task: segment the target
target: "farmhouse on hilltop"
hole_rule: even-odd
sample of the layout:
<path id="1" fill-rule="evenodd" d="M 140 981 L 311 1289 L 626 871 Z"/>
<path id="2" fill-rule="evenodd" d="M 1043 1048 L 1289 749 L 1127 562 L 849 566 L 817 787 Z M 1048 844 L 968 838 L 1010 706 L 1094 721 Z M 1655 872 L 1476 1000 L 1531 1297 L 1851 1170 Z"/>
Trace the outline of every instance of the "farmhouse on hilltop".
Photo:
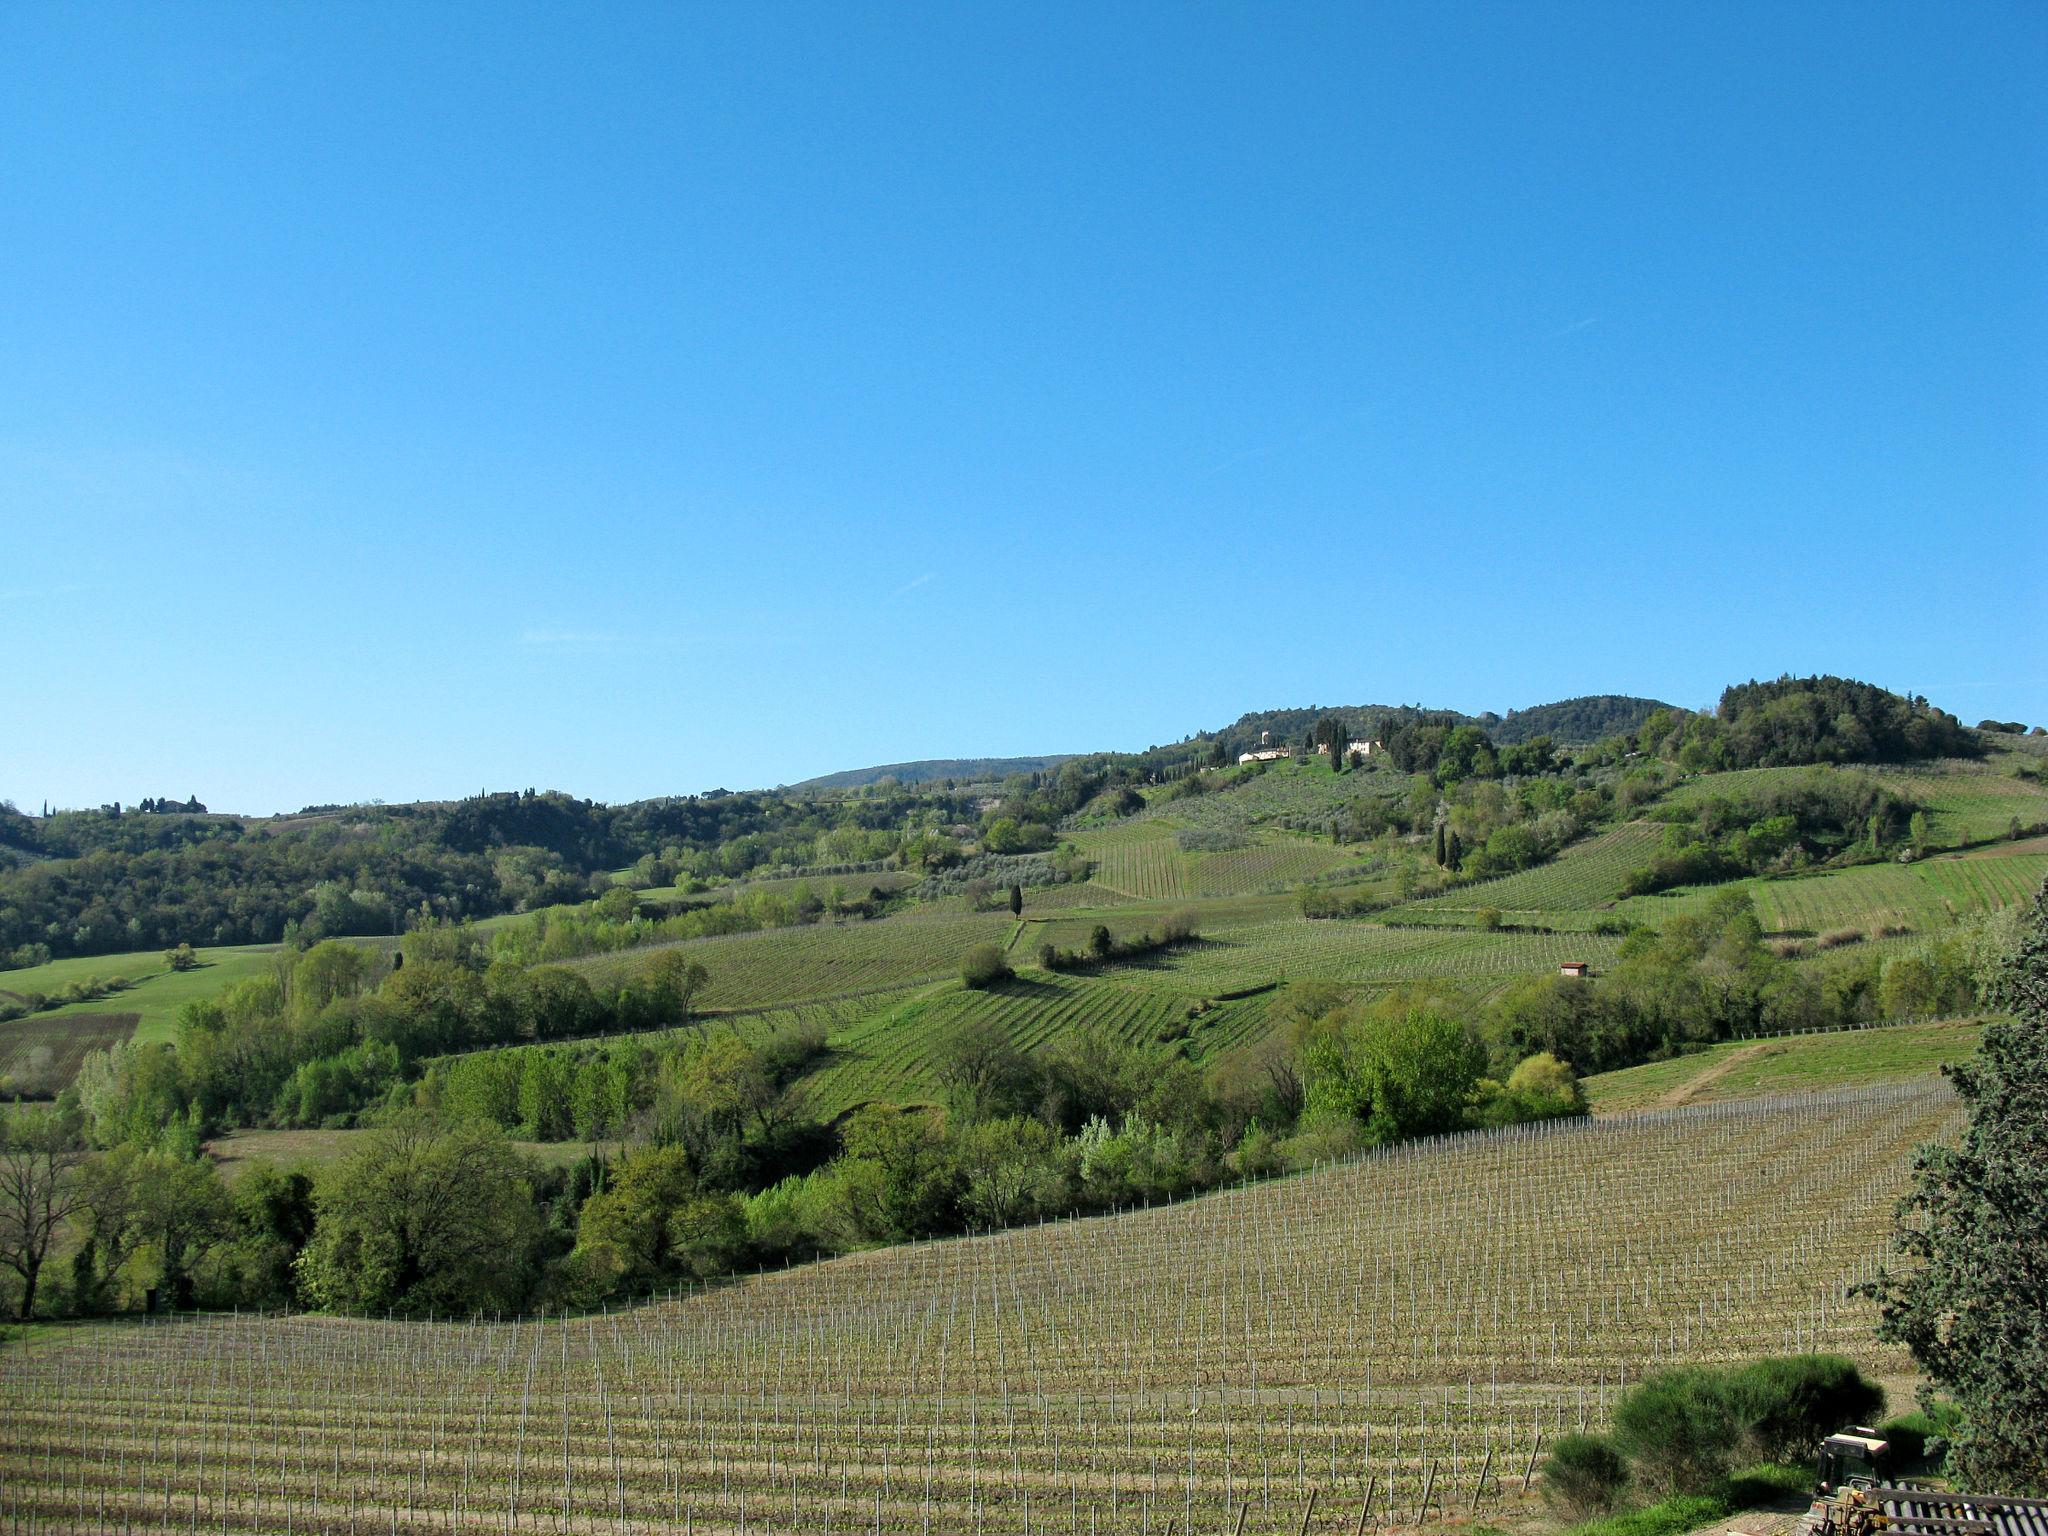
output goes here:
<path id="1" fill-rule="evenodd" d="M 1261 762 L 1291 759 L 1292 753 L 1290 749 L 1284 746 L 1275 747 L 1270 744 L 1270 733 L 1262 731 L 1259 746 L 1240 755 L 1238 761 L 1240 765 Z"/>

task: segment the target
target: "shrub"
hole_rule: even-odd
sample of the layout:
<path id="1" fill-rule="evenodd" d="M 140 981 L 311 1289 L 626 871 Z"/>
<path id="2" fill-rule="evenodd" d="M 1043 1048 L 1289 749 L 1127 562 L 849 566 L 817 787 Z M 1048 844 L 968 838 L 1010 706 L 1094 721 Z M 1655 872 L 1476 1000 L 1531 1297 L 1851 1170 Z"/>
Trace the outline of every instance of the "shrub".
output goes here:
<path id="1" fill-rule="evenodd" d="M 1733 1373 L 1733 1390 L 1746 1433 L 1758 1456 L 1774 1461 L 1788 1462 L 1809 1459 L 1822 1439 L 1849 1424 L 1874 1423 L 1886 1406 L 1884 1389 L 1866 1379 L 1854 1363 L 1840 1356 L 1810 1354 L 1762 1360 Z"/>
<path id="2" fill-rule="evenodd" d="M 1698 1368 L 1680 1368 L 1649 1375 L 1620 1400 L 1614 1415 L 1614 1438 L 1645 1484 L 1658 1493 L 1710 1493 L 1726 1474 L 1744 1434 L 1732 1381 L 1720 1372 Z"/>
<path id="3" fill-rule="evenodd" d="M 993 944 L 981 944 L 971 948 L 961 957 L 960 972 L 963 984 L 971 989 L 983 989 L 1010 978 L 1013 973 L 1002 951 Z"/>
<path id="4" fill-rule="evenodd" d="M 1588 1434 L 1568 1434 L 1557 1440 L 1543 1464 L 1543 1491 L 1546 1502 L 1569 1519 L 1586 1520 L 1615 1509 L 1625 1491 L 1629 1476 L 1626 1460 L 1607 1437 Z"/>
<path id="5" fill-rule="evenodd" d="M 176 972 L 186 972 L 197 968 L 199 960 L 189 943 L 181 943 L 174 948 L 164 952 L 164 959 L 170 969 Z"/>

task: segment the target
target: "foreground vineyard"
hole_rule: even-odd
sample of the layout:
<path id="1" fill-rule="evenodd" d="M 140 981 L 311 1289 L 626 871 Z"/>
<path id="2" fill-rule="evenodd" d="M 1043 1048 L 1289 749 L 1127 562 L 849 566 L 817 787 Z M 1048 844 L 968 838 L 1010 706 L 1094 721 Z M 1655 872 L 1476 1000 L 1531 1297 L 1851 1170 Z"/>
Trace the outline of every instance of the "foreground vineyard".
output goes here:
<path id="1" fill-rule="evenodd" d="M 0 1354 L 0 1520 L 8 1531 L 408 1532 L 1079 1532 L 1336 1531 L 1430 1523 L 1512 1497 L 1541 1435 L 1597 1419 L 1618 1388 L 1658 1363 L 1831 1347 L 1894 1370 L 1845 1287 L 1871 1271 L 1916 1143 L 1951 1129 L 1958 1109 L 1945 1085 L 1926 1083 L 1454 1138 L 1168 1208 L 853 1257 L 591 1319 L 399 1325 L 311 1318 L 205 1318 L 85 1331 Z"/>

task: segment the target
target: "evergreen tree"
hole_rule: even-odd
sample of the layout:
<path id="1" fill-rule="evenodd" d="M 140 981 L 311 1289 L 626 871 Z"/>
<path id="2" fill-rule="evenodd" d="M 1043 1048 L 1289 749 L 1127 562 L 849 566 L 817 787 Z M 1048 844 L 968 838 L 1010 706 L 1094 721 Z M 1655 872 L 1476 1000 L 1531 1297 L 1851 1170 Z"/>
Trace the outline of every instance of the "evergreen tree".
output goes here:
<path id="1" fill-rule="evenodd" d="M 1462 842 L 1455 830 L 1451 830 L 1447 837 L 1447 865 L 1454 873 L 1462 868 Z"/>
<path id="2" fill-rule="evenodd" d="M 1901 1204 L 1895 1244 L 1916 1263 L 1904 1272 L 1883 1271 L 1864 1290 L 1882 1303 L 1881 1337 L 1906 1344 L 1933 1384 L 1960 1407 L 1964 1421 L 1953 1445 L 1948 1472 L 1966 1489 L 2017 1495 L 2048 1493 L 2048 1270 L 2040 1261 L 2042 1234 L 2048 1232 L 2048 885 L 2043 885 L 2018 946 L 1996 977 L 1991 1001 L 2013 1016 L 1987 1026 L 1977 1058 L 1948 1072 L 1970 1115 L 1959 1146 L 1931 1145 L 1920 1152 L 1913 1189 Z"/>
<path id="3" fill-rule="evenodd" d="M 1439 819 L 1435 828 L 1435 861 L 1440 868 L 1448 864 L 1447 824 Z"/>
<path id="4" fill-rule="evenodd" d="M 1023 909 L 1023 896 L 1020 884 L 1012 883 L 1009 890 L 1009 906 L 1013 916 L 1021 916 Z"/>

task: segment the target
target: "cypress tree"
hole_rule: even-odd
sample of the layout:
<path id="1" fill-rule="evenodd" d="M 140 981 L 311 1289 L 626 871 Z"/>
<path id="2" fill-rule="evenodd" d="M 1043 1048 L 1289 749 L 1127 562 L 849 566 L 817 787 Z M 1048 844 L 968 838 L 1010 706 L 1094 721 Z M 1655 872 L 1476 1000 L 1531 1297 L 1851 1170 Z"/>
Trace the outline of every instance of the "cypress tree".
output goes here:
<path id="1" fill-rule="evenodd" d="M 1442 821 L 1438 821 L 1435 830 L 1435 861 L 1440 868 L 1448 864 L 1447 825 Z"/>
<path id="2" fill-rule="evenodd" d="M 1906 1345 L 1930 1380 L 1961 1409 L 1963 1423 L 1954 1440 L 1947 1472 L 1965 1489 L 2015 1495 L 2048 1494 L 2048 1272 L 2039 1261 L 2041 1234 L 2048 1231 L 2048 884 L 2043 884 L 2017 949 L 2002 965 L 1988 1000 L 2012 1015 L 1987 1026 L 1976 1058 L 1946 1070 L 1969 1113 L 1960 1144 L 1922 1147 L 1912 1190 L 1900 1204 L 1894 1245 L 1913 1262 L 1902 1272 L 1883 1271 L 1862 1290 L 1881 1303 L 1880 1337 Z"/>

